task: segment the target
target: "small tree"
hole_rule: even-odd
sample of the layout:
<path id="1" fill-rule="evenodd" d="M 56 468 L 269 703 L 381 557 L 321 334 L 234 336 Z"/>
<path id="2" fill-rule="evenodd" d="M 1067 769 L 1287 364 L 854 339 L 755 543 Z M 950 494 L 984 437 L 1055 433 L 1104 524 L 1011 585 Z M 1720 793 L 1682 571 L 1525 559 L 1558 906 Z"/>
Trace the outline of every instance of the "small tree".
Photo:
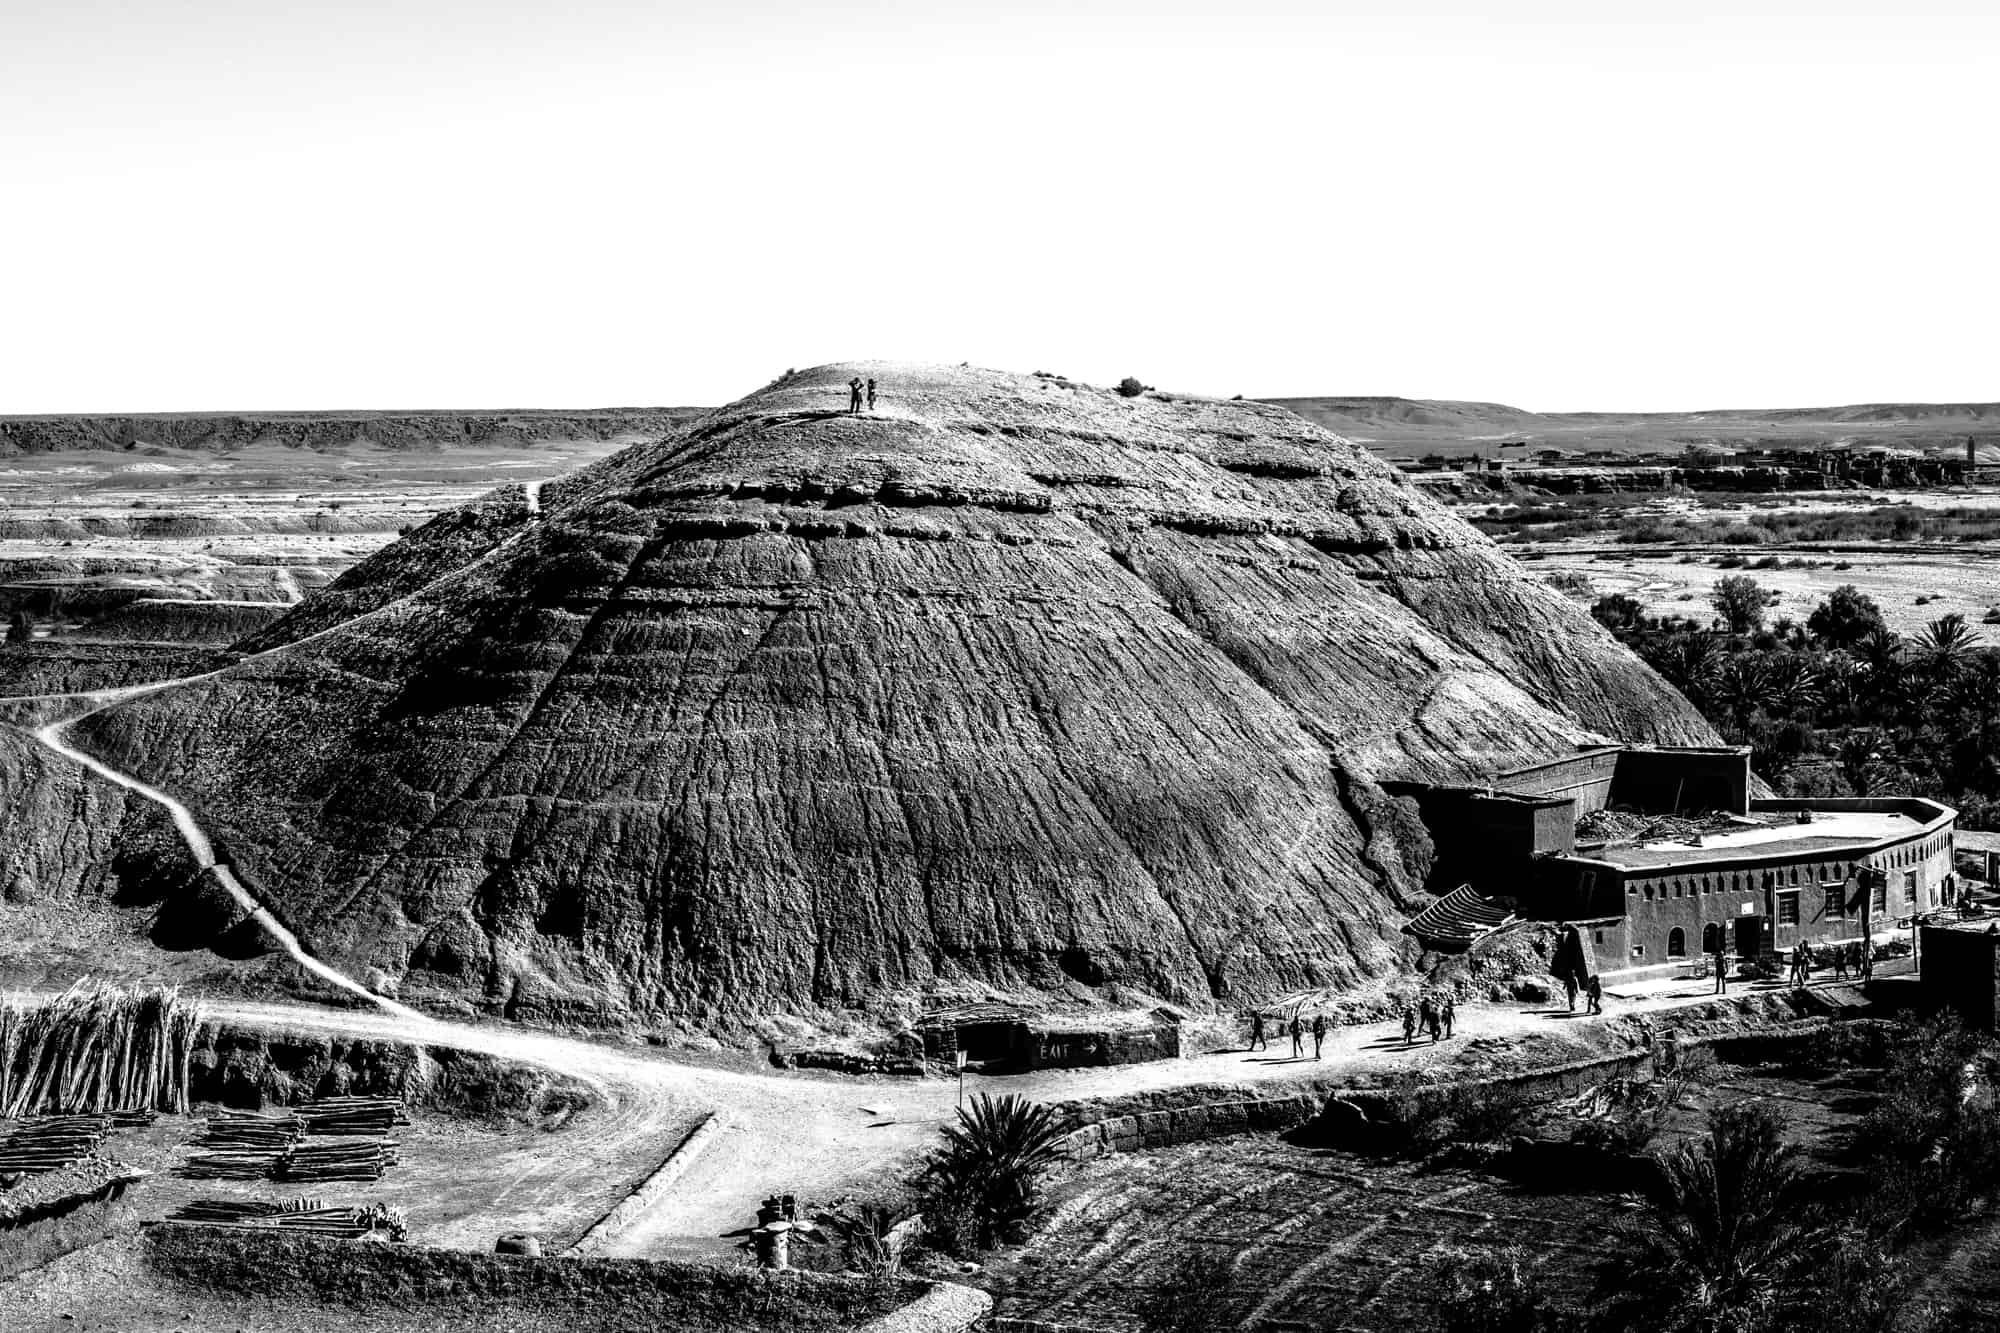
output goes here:
<path id="1" fill-rule="evenodd" d="M 1643 615 L 1644 605 L 1636 599 L 1624 594 L 1613 593 L 1600 597 L 1591 608 L 1591 614 L 1599 623 L 1614 632 L 1629 631 L 1637 628 Z"/>
<path id="2" fill-rule="evenodd" d="M 1750 634 L 1761 628 L 1765 611 L 1771 600 L 1765 589 L 1748 576 L 1732 575 L 1719 580 L 1710 594 L 1711 603 L 1731 634 Z"/>
<path id="3" fill-rule="evenodd" d="M 1122 396 L 1130 398 L 1139 396 L 1146 390 L 1146 386 L 1137 378 L 1128 376 L 1120 381 L 1117 387 L 1117 392 Z"/>
<path id="4" fill-rule="evenodd" d="M 1478 1252 L 1448 1251 L 1425 1262 L 1424 1285 L 1432 1298 L 1432 1326 L 1444 1333 L 1554 1333 L 1581 1323 L 1544 1295 L 1541 1282 L 1518 1249 Z"/>
<path id="5" fill-rule="evenodd" d="M 1854 584 L 1838 586 L 1808 617 L 1807 629 L 1813 636 L 1830 645 L 1845 648 L 1859 643 L 1875 630 L 1886 628 L 1879 606 L 1873 599 L 1860 592 Z"/>

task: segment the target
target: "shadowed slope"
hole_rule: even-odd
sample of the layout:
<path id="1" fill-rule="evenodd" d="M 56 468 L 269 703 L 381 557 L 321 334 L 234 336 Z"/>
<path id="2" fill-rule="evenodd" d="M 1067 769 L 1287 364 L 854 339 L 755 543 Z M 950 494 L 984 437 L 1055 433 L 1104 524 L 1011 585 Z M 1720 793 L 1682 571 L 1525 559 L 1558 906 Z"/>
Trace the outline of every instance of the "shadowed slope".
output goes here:
<path id="1" fill-rule="evenodd" d="M 1403 912 L 1420 894 L 1431 851 L 1413 817 L 1376 785 L 1393 777 L 1468 780 L 1602 736 L 1713 741 L 1696 712 L 1579 612 L 1361 450 L 1268 405 L 1122 398 L 1040 377 L 863 363 L 810 370 L 543 490 L 541 518 L 496 497 L 385 552 L 260 637 L 260 647 L 356 619 L 297 647 L 90 718 L 73 735 L 194 806 L 239 872 L 317 952 L 513 1015 L 622 1017 L 701 1029 L 770 1009 L 864 1007 L 942 985 L 1085 993 L 1107 984 L 1195 1004 L 1300 986 L 1349 984 L 1391 965 Z M 878 416 L 839 415 L 849 374 L 878 375 L 886 390 Z"/>

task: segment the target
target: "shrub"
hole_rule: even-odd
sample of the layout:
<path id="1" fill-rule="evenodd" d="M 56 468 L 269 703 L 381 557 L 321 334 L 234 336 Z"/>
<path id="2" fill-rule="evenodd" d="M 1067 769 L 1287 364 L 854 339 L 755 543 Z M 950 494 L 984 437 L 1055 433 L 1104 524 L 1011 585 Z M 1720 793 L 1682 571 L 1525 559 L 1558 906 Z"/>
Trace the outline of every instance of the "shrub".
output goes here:
<path id="1" fill-rule="evenodd" d="M 1549 1333 L 1582 1326 L 1578 1317 L 1554 1304 L 1543 1292 L 1537 1273 L 1527 1265 L 1520 1249 L 1478 1252 L 1451 1250 L 1430 1258 L 1425 1264 L 1424 1287 L 1432 1296 L 1434 1327 L 1445 1333 Z"/>
<path id="2" fill-rule="evenodd" d="M 1130 398 L 1139 396 L 1148 388 L 1137 378 L 1128 376 L 1121 380 L 1117 386 L 1117 392 L 1122 396 Z"/>

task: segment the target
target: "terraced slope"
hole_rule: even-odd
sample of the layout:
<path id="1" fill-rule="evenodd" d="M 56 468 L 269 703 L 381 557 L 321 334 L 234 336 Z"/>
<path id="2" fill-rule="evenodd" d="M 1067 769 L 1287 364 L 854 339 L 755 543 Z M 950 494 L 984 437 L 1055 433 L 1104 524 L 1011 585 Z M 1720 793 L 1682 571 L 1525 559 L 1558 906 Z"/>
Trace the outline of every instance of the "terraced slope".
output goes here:
<path id="1" fill-rule="evenodd" d="M 1423 895 L 1432 848 L 1389 779 L 1467 780 L 1604 736 L 1711 743 L 1696 712 L 1577 610 L 1362 450 L 1269 405 L 1120 397 L 1040 376 L 862 363 L 809 370 L 543 490 L 537 516 L 511 491 L 439 520 L 377 555 L 247 646 L 295 646 L 89 718 L 71 738 L 186 800 L 240 874 L 317 953 L 402 980 L 403 992 L 541 1020 L 571 1016 L 720 1031 L 756 1014 L 873 1010 L 940 988 L 1217 1004 L 1309 985 L 1348 985 L 1394 965 L 1402 917 Z M 853 418 L 838 411 L 850 373 L 883 380 L 882 411 Z"/>

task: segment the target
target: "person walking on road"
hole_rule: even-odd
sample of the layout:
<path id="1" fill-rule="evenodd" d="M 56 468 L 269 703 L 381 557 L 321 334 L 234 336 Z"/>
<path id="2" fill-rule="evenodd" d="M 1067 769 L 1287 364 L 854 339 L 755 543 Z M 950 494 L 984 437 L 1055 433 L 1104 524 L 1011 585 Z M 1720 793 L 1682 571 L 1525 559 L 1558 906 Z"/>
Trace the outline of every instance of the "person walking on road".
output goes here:
<path id="1" fill-rule="evenodd" d="M 1253 1012 L 1250 1036 L 1249 1050 L 1253 1052 L 1262 1049 L 1268 1049 L 1268 1043 L 1266 1039 L 1263 1015 L 1259 1012 Z"/>
<path id="2" fill-rule="evenodd" d="M 1603 1014 L 1602 1001 L 1602 987 L 1600 977 L 1596 974 L 1592 974 L 1587 985 L 1588 1008 L 1587 1012 L 1592 1015 L 1599 1015 Z"/>
<path id="3" fill-rule="evenodd" d="M 1420 1010 L 1421 1027 L 1434 1044 L 1439 1038 L 1440 1022 L 1437 1004 L 1433 997 L 1426 995 L 1421 999 Z"/>
<path id="4" fill-rule="evenodd" d="M 1715 981 L 1714 994 L 1727 994 L 1728 964 L 1728 952 L 1719 937 L 1713 955 L 1713 964 Z"/>
<path id="5" fill-rule="evenodd" d="M 1440 1002 L 1440 1016 L 1444 1036 L 1447 1040 L 1452 1037 L 1455 1020 L 1455 1004 L 1453 998 L 1449 995 L 1445 995 Z"/>
<path id="6" fill-rule="evenodd" d="M 1289 1032 L 1292 1048 L 1292 1058 L 1299 1059 L 1303 1057 L 1303 1027 L 1300 1019 L 1296 1013 L 1289 1023 Z"/>
<path id="7" fill-rule="evenodd" d="M 1323 1014 L 1316 1014 L 1311 1027 L 1314 1050 L 1314 1057 L 1316 1061 L 1322 1059 L 1322 1050 L 1327 1030 L 1326 1020 Z"/>
<path id="8" fill-rule="evenodd" d="M 1566 973 L 1562 978 L 1568 1010 L 1574 1013 L 1579 990 L 1578 981 L 1573 974 Z"/>
<path id="9" fill-rule="evenodd" d="M 1402 1015 L 1402 1023 L 1405 1045 L 1408 1046 L 1414 1043 L 1419 1021 L 1417 1010 L 1414 1005 L 1405 1004 Z"/>
<path id="10" fill-rule="evenodd" d="M 1848 949 L 1843 946 L 1836 946 L 1830 950 L 1833 967 L 1833 981 L 1840 982 L 1848 980 Z"/>

